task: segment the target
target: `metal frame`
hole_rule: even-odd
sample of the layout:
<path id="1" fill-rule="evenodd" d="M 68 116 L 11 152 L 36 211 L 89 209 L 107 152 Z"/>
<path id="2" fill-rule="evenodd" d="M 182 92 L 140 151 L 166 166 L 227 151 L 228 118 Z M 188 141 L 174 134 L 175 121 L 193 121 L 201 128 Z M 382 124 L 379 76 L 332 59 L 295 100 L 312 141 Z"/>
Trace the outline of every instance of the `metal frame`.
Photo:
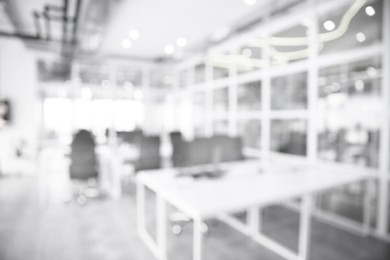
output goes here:
<path id="1" fill-rule="evenodd" d="M 229 85 L 229 134 L 237 134 L 237 122 L 250 118 L 261 121 L 261 147 L 258 152 L 262 158 L 268 158 L 274 154 L 270 149 L 271 119 L 301 119 L 306 120 L 308 126 L 307 131 L 307 156 L 303 158 L 309 163 L 323 162 L 318 157 L 318 139 L 317 126 L 320 119 L 317 112 L 318 102 L 318 78 L 320 69 L 342 63 L 348 64 L 382 56 L 382 82 L 381 86 L 383 111 L 381 118 L 381 139 L 379 165 L 380 176 L 378 180 L 379 190 L 376 231 L 371 231 L 373 235 L 386 239 L 390 238 L 388 223 L 389 216 L 388 201 L 389 195 L 390 145 L 390 89 L 390 32 L 388 28 L 390 21 L 390 0 L 384 0 L 382 25 L 383 35 L 382 43 L 376 43 L 371 45 L 319 56 L 319 47 L 316 39 L 319 32 L 318 24 L 320 15 L 324 15 L 354 2 L 354 0 L 344 0 L 324 1 L 306 0 L 306 5 L 301 6 L 292 12 L 276 19 L 270 18 L 270 22 L 261 25 L 209 50 L 205 57 L 197 56 L 187 60 L 177 66 L 178 71 L 182 68 L 190 69 L 201 62 L 206 62 L 212 76 L 206 78 L 205 89 L 201 90 L 189 82 L 188 88 L 196 88 L 206 93 L 207 105 L 206 110 L 209 114 L 205 127 L 208 136 L 213 134 L 213 121 L 220 116 L 213 113 L 213 89 Z M 313 26 L 309 27 L 309 57 L 305 60 L 292 63 L 282 67 L 257 70 L 244 74 L 236 74 L 237 68 L 235 62 L 230 63 L 230 77 L 213 80 L 212 73 L 213 69 L 207 58 L 214 53 L 234 53 L 249 39 L 259 37 L 265 38 L 292 27 L 300 23 L 303 17 L 309 17 L 313 22 Z M 308 110 L 298 111 L 293 110 L 275 111 L 270 111 L 270 102 L 271 80 L 276 77 L 292 74 L 307 71 Z M 249 113 L 236 111 L 237 87 L 241 84 L 253 81 L 262 81 L 262 105 L 261 110 Z M 267 48 L 263 48 L 263 58 L 266 64 L 270 63 Z M 329 214 L 317 211 L 319 215 L 323 215 L 325 219 Z M 290 156 L 294 160 L 298 160 L 297 156 Z"/>

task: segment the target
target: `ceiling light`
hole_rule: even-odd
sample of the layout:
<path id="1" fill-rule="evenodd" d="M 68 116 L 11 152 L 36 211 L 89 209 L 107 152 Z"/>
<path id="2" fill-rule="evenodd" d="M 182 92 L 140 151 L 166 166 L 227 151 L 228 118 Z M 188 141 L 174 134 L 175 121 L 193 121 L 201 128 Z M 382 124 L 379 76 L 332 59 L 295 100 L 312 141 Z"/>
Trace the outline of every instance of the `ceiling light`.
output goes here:
<path id="1" fill-rule="evenodd" d="M 366 37 L 364 33 L 360 32 L 359 31 L 356 35 L 356 40 L 361 43 L 362 41 L 363 43 L 366 39 Z"/>
<path id="2" fill-rule="evenodd" d="M 372 16 L 375 15 L 376 11 L 375 10 L 372 6 L 367 6 L 365 9 L 365 11 L 368 16 Z"/>
<path id="3" fill-rule="evenodd" d="M 243 2 L 247 5 L 253 5 L 258 1 L 256 0 L 243 0 Z"/>
<path id="4" fill-rule="evenodd" d="M 127 49 L 131 48 L 132 44 L 131 40 L 129 39 L 123 39 L 121 45 L 122 43 L 122 47 L 125 49 Z"/>
<path id="5" fill-rule="evenodd" d="M 325 21 L 323 25 L 324 27 L 327 31 L 331 31 L 335 29 L 335 23 L 333 21 L 329 20 Z"/>
<path id="6" fill-rule="evenodd" d="M 140 34 L 138 30 L 134 29 L 130 31 L 129 34 L 130 39 L 135 40 L 137 40 L 140 36 Z"/>
<path id="7" fill-rule="evenodd" d="M 242 55 L 246 57 L 246 58 L 250 58 L 252 55 L 252 51 L 250 50 L 252 49 L 246 48 L 242 50 Z"/>
<path id="8" fill-rule="evenodd" d="M 362 80 L 356 80 L 354 83 L 355 89 L 359 92 L 363 91 L 365 86 L 364 83 L 364 81 Z"/>
<path id="9" fill-rule="evenodd" d="M 179 47 L 185 47 L 187 44 L 187 39 L 183 37 L 179 37 L 176 42 Z"/>
<path id="10" fill-rule="evenodd" d="M 170 54 L 169 55 L 174 53 L 175 51 L 175 49 L 173 45 L 169 44 L 167 44 L 166 46 L 165 44 L 164 50 L 166 54 Z"/>
<path id="11" fill-rule="evenodd" d="M 101 86 L 104 88 L 109 88 L 110 87 L 110 83 L 109 80 L 104 80 L 101 82 Z"/>
<path id="12" fill-rule="evenodd" d="M 133 84 L 129 81 L 125 81 L 123 85 L 124 89 L 129 91 L 133 90 L 133 86 L 134 88 Z"/>
<path id="13" fill-rule="evenodd" d="M 366 68 L 366 71 L 367 75 L 368 75 L 373 78 L 377 76 L 378 74 L 377 69 L 375 67 L 371 66 L 370 66 Z"/>

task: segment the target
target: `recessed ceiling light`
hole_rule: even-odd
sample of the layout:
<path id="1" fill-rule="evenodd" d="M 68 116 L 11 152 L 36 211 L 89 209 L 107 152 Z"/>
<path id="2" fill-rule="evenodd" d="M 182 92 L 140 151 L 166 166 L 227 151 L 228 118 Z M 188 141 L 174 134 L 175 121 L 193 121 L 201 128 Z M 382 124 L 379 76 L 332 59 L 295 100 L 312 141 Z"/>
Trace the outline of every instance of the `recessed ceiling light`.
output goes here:
<path id="1" fill-rule="evenodd" d="M 174 53 L 175 51 L 175 49 L 173 45 L 169 44 L 167 44 L 166 46 L 165 44 L 164 50 L 166 54 L 170 54 L 169 55 Z"/>
<path id="2" fill-rule="evenodd" d="M 366 37 L 364 33 L 360 32 L 359 31 L 356 35 L 356 40 L 361 43 L 362 41 L 363 43 L 366 39 Z"/>
<path id="3" fill-rule="evenodd" d="M 257 1 L 258 0 L 243 0 L 246 5 L 254 5 Z"/>
<path id="4" fill-rule="evenodd" d="M 375 67 L 371 66 L 370 66 L 366 68 L 366 72 L 369 76 L 373 78 L 377 76 L 378 74 L 377 69 Z"/>
<path id="5" fill-rule="evenodd" d="M 126 88 L 124 89 L 129 91 L 133 90 L 133 86 L 134 87 L 132 83 L 129 81 L 125 81 L 123 85 L 123 87 Z"/>
<path id="6" fill-rule="evenodd" d="M 109 88 L 110 87 L 110 83 L 109 80 L 104 80 L 101 82 L 101 86 L 104 88 Z"/>
<path id="7" fill-rule="evenodd" d="M 246 48 L 242 50 L 242 55 L 246 57 L 246 58 L 250 58 L 252 55 L 252 51 L 250 50 L 252 49 Z"/>
<path id="8" fill-rule="evenodd" d="M 123 48 L 126 49 L 127 49 L 131 48 L 132 44 L 131 40 L 129 39 L 123 39 L 121 43 Z"/>
<path id="9" fill-rule="evenodd" d="M 367 6 L 365 9 L 366 14 L 369 16 L 374 16 L 376 12 L 374 8 L 371 6 Z"/>
<path id="10" fill-rule="evenodd" d="M 327 31 L 331 31 L 335 29 L 335 23 L 333 21 L 329 20 L 325 21 L 323 25 L 324 27 Z"/>
<path id="11" fill-rule="evenodd" d="M 363 91 L 365 86 L 364 83 L 364 81 L 362 80 L 356 80 L 354 83 L 355 89 L 359 92 Z"/>
<path id="12" fill-rule="evenodd" d="M 183 37 L 179 37 L 176 42 L 179 47 L 185 47 L 187 44 L 187 39 Z"/>
<path id="13" fill-rule="evenodd" d="M 135 40 L 137 40 L 140 36 L 140 34 L 138 30 L 134 29 L 130 31 L 129 34 L 130 39 Z"/>

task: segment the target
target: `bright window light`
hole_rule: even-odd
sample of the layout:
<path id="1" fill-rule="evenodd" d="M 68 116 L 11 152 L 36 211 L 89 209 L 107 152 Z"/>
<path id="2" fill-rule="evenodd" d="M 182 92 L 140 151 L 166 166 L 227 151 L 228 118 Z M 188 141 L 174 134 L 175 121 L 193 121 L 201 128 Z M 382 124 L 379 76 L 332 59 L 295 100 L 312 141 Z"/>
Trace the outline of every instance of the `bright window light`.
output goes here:
<path id="1" fill-rule="evenodd" d="M 333 21 L 329 20 L 325 21 L 323 25 L 324 27 L 327 31 L 331 31 L 335 29 L 335 23 Z"/>
<path id="2" fill-rule="evenodd" d="M 365 9 L 366 14 L 369 16 L 374 16 L 376 12 L 374 8 L 371 6 L 367 6 Z"/>

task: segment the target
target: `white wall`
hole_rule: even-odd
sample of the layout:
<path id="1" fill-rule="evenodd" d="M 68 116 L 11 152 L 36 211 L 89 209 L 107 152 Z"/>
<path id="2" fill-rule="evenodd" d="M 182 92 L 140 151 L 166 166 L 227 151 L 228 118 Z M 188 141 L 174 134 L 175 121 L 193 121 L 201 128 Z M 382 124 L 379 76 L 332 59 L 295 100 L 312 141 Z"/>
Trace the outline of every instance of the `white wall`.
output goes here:
<path id="1" fill-rule="evenodd" d="M 37 119 L 38 106 L 37 95 L 37 82 L 36 63 L 34 53 L 28 50 L 21 40 L 0 38 L 0 98 L 6 98 L 10 100 L 11 106 L 11 122 L 9 126 L 0 130 L 0 171 L 4 174 L 27 173 L 35 172 L 34 165 L 37 147 L 37 132 L 38 128 Z M 22 139 L 26 141 L 25 160 L 15 160 L 15 147 Z"/>

